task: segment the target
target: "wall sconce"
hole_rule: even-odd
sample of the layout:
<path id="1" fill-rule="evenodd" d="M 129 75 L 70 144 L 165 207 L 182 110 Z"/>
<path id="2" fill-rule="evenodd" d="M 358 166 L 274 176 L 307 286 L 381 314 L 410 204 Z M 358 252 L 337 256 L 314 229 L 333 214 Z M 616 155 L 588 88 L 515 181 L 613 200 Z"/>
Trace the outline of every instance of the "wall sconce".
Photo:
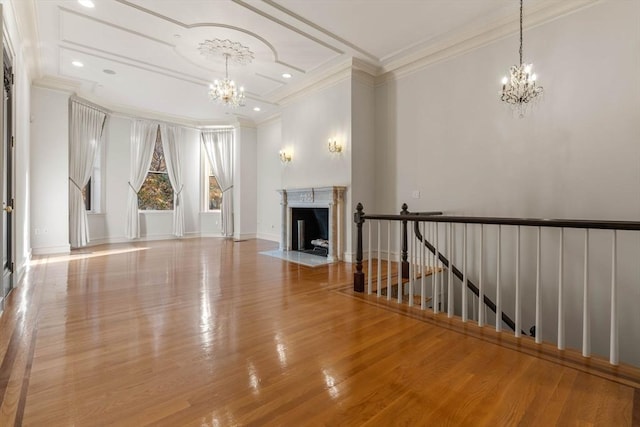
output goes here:
<path id="1" fill-rule="evenodd" d="M 292 158 L 292 157 L 291 153 L 287 153 L 284 149 L 279 151 L 279 156 L 282 163 L 284 163 L 291 162 Z"/>
<path id="2" fill-rule="evenodd" d="M 338 153 L 342 152 L 342 145 L 338 143 L 336 139 L 329 138 L 328 143 L 328 149 L 330 153 Z"/>

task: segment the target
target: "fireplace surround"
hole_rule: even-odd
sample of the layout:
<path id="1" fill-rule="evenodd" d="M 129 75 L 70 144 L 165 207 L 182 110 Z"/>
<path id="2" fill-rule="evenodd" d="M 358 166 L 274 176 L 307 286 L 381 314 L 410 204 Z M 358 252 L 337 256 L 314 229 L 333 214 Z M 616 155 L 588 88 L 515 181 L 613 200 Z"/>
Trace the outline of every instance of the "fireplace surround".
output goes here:
<path id="1" fill-rule="evenodd" d="M 293 230 L 292 221 L 292 208 L 328 208 L 328 237 L 329 243 L 327 260 L 331 262 L 342 260 L 344 249 L 344 194 L 347 187 L 333 186 L 327 187 L 292 189 L 284 189 L 278 190 L 281 197 L 281 230 L 279 246 L 281 251 L 292 251 Z"/>

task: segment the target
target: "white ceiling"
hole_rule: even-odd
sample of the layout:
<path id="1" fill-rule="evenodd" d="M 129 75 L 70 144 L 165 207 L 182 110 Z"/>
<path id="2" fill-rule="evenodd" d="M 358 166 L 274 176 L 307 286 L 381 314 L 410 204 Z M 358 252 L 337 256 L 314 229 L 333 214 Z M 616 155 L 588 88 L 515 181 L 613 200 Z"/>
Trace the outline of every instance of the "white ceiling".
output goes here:
<path id="1" fill-rule="evenodd" d="M 517 29 L 519 2 L 515 0 L 94 0 L 95 8 L 85 8 L 75 0 L 33 0 L 35 5 L 41 84 L 64 84 L 74 86 L 79 94 L 110 107 L 125 111 L 142 111 L 162 116 L 202 123 L 228 122 L 231 114 L 258 121 L 273 114 L 282 95 L 302 87 L 314 78 L 354 58 L 365 63 L 372 74 L 388 71 L 404 59 L 432 46 L 446 46 L 508 24 L 510 33 Z M 210 102 L 206 93 L 209 82 L 224 76 L 224 60 L 210 61 L 198 52 L 199 43 L 212 38 L 226 39 L 246 45 L 255 55 L 253 62 L 245 66 L 230 64 L 229 76 L 247 89 L 246 107 L 233 110 Z M 528 8 L 533 11 L 552 8 L 560 0 L 526 0 L 525 5 L 525 22 Z M 84 68 L 74 67 L 71 61 L 82 61 Z M 288 80 L 281 77 L 286 71 L 294 76 Z M 103 70 L 113 70 L 116 74 L 107 74 Z M 590 0 L 572 0 L 574 4 Z"/>

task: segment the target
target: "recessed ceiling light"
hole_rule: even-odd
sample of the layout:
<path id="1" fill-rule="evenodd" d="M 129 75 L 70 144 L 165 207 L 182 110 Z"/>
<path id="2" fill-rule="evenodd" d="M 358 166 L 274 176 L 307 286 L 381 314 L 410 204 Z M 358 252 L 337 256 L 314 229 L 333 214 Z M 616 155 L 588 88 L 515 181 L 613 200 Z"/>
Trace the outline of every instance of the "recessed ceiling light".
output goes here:
<path id="1" fill-rule="evenodd" d="M 174 34 L 173 37 L 176 38 L 181 38 L 181 35 L 179 34 Z"/>
<path id="2" fill-rule="evenodd" d="M 286 79 L 289 79 L 293 76 L 289 73 L 284 73 L 283 72 L 282 77 Z"/>
<path id="3" fill-rule="evenodd" d="M 109 69 L 105 69 L 102 71 L 106 74 L 113 75 L 117 73 L 113 70 Z"/>
<path id="4" fill-rule="evenodd" d="M 78 0 L 78 3 L 83 6 L 89 8 L 94 8 L 95 6 L 94 2 L 91 0 Z"/>
<path id="5" fill-rule="evenodd" d="M 261 111 L 261 108 L 259 107 L 254 107 L 253 110 L 257 112 Z"/>
<path id="6" fill-rule="evenodd" d="M 72 65 L 76 67 L 82 67 L 85 65 L 81 62 L 76 60 L 74 61 L 72 61 Z"/>

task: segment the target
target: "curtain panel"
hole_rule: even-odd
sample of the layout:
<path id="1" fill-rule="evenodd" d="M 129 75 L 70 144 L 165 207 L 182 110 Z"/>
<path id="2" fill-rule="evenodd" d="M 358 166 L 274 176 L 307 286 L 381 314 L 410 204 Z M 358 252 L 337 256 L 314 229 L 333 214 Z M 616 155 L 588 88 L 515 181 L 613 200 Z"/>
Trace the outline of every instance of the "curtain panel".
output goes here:
<path id="1" fill-rule="evenodd" d="M 184 226 L 183 185 L 181 168 L 180 151 L 180 145 L 184 139 L 182 128 L 160 124 L 160 133 L 168 176 L 174 193 L 173 228 L 173 234 L 178 237 L 184 236 Z"/>
<path id="2" fill-rule="evenodd" d="M 157 123 L 139 120 L 133 121 L 133 127 L 131 135 L 131 142 L 130 173 L 128 185 L 129 189 L 128 193 L 125 223 L 125 236 L 130 239 L 135 239 L 140 237 L 140 225 L 138 205 L 138 193 L 144 182 L 151 163 L 158 127 Z"/>
<path id="3" fill-rule="evenodd" d="M 201 132 L 202 141 L 212 170 L 217 179 L 222 191 L 221 216 L 221 232 L 224 237 L 232 237 L 234 232 L 233 225 L 233 181 L 234 141 L 234 129 L 215 129 Z"/>
<path id="4" fill-rule="evenodd" d="M 103 132 L 107 114 L 96 108 L 71 99 L 70 137 L 69 144 L 69 239 L 71 247 L 75 248 L 86 246 L 90 240 L 87 214 L 83 197 L 82 191 L 90 179 L 96 156 L 101 147 Z"/>

